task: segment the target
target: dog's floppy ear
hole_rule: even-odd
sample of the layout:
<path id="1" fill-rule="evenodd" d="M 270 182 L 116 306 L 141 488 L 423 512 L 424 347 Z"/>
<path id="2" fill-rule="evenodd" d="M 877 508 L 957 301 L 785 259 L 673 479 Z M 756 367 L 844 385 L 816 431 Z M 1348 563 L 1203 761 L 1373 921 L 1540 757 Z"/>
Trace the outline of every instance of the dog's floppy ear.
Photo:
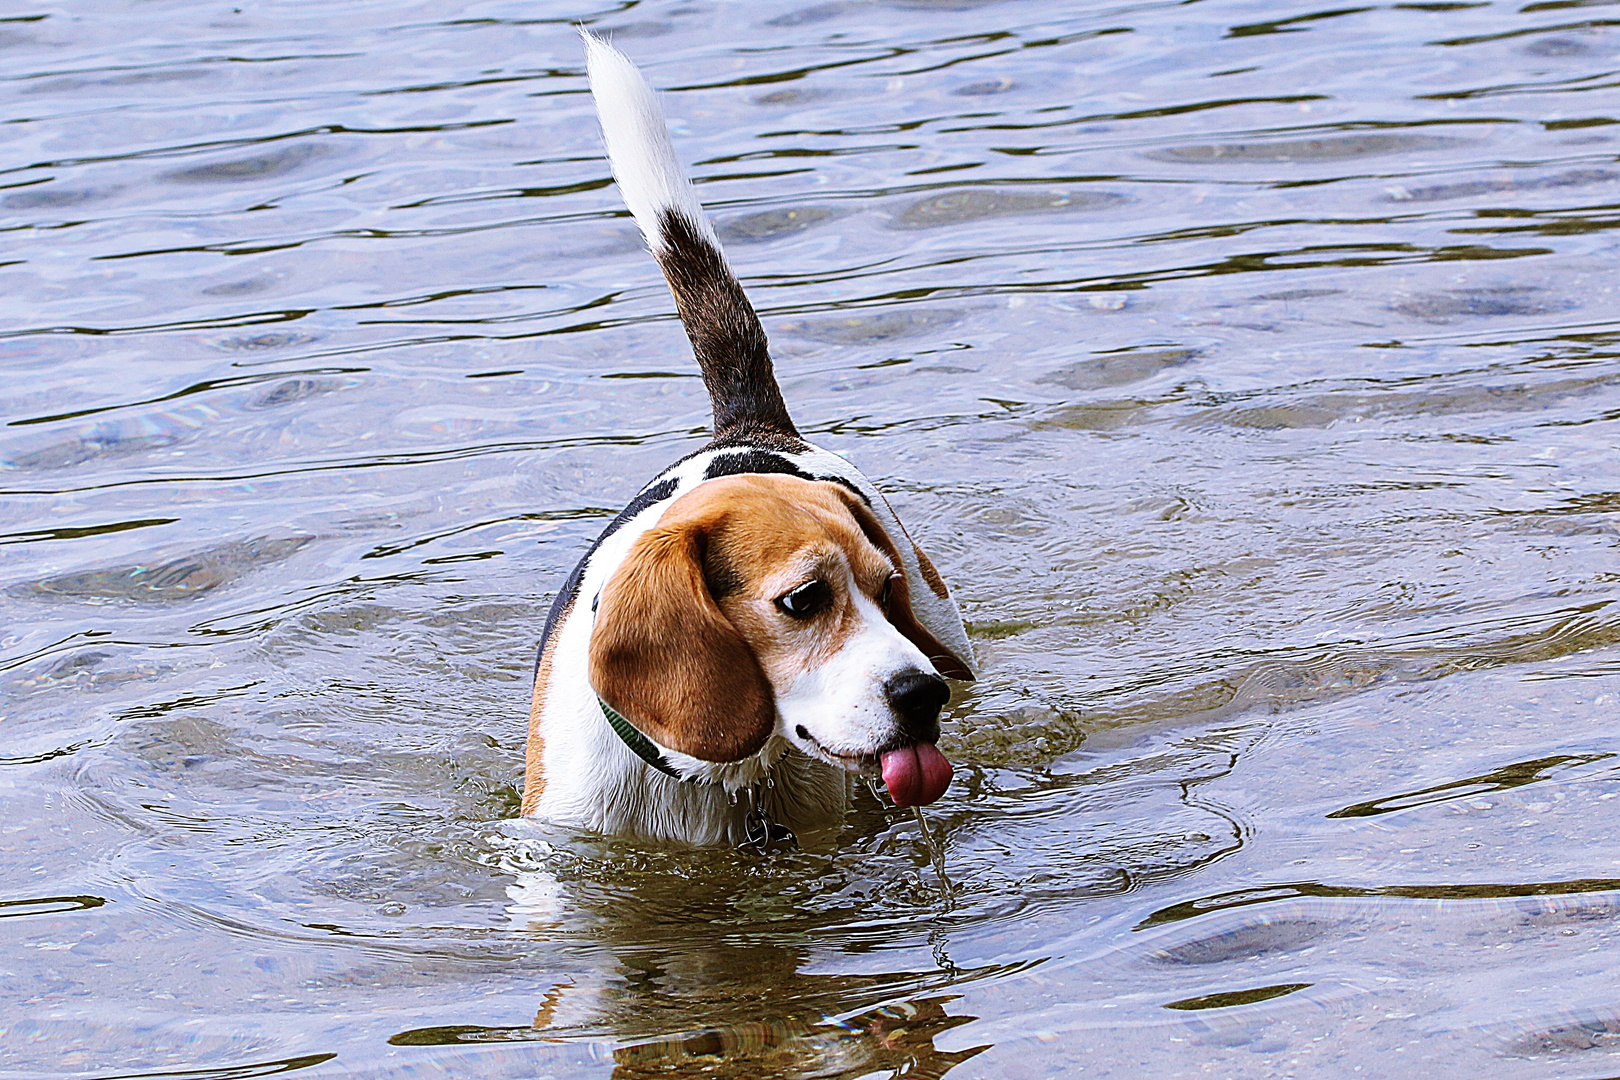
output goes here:
<path id="1" fill-rule="evenodd" d="M 909 583 L 905 573 L 905 565 L 893 540 L 864 501 L 840 485 L 833 485 L 868 539 L 888 556 L 897 571 L 888 591 L 885 613 L 890 623 L 928 658 L 939 674 L 954 679 L 972 681 L 974 677 L 969 667 L 936 638 L 917 620 L 910 602 Z"/>
<path id="2" fill-rule="evenodd" d="M 589 651 L 589 679 L 599 697 L 657 743 L 703 761 L 736 762 L 758 752 L 775 728 L 775 705 L 772 690 L 753 652 L 715 603 L 704 580 L 703 564 L 708 535 L 699 521 L 656 525 L 638 539 L 601 594 Z"/>

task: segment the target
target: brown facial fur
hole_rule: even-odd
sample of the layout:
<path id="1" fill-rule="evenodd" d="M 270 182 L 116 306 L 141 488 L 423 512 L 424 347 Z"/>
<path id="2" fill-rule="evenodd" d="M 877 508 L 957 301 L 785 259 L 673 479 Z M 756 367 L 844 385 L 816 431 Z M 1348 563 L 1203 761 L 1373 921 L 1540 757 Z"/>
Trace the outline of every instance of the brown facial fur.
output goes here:
<path id="1" fill-rule="evenodd" d="M 840 485 L 780 475 L 745 474 L 708 481 L 673 503 L 656 526 L 639 538 L 602 593 L 590 651 L 590 679 L 600 696 L 658 743 L 706 761 L 737 761 L 758 751 L 775 727 L 774 685 L 783 687 L 836 652 L 862 625 L 849 590 L 876 598 L 901 564 L 892 542 L 868 508 Z M 886 616 L 947 675 L 967 676 L 967 668 L 915 621 L 902 575 L 890 585 Z M 829 583 L 833 602 L 815 618 L 798 622 L 781 613 L 775 599 L 814 577 Z"/>
<path id="2" fill-rule="evenodd" d="M 838 485 L 780 476 L 742 476 L 747 491 L 733 518 L 722 551 L 729 586 L 718 605 L 749 643 L 772 685 L 787 688 L 802 674 L 831 659 L 863 626 L 863 619 L 852 598 L 852 589 L 873 598 L 895 570 L 889 556 L 870 542 L 847 505 L 851 497 Z M 812 619 L 800 621 L 785 615 L 776 605 L 777 598 L 812 579 L 825 581 L 832 591 L 832 604 Z M 721 499 L 734 500 L 738 491 L 718 492 Z"/>

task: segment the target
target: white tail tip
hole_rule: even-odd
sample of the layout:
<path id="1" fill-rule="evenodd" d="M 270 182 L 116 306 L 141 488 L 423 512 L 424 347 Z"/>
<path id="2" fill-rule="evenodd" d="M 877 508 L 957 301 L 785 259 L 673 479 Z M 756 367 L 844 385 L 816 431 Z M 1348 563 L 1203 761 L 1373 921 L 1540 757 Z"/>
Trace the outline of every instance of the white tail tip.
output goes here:
<path id="1" fill-rule="evenodd" d="M 586 48 L 588 78 L 605 138 L 612 171 L 627 205 L 653 250 L 660 253 L 666 246 L 661 236 L 660 217 L 667 211 L 679 211 L 718 249 L 718 241 L 693 188 L 679 164 L 658 99 L 636 66 L 619 51 L 581 26 L 580 33 Z"/>

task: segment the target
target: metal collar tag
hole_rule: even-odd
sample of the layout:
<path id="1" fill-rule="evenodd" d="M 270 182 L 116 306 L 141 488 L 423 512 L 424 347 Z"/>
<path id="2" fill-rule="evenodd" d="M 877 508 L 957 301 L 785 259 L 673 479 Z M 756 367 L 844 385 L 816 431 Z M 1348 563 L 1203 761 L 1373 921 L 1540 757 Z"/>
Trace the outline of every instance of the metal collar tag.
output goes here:
<path id="1" fill-rule="evenodd" d="M 791 830 L 773 820 L 765 809 L 759 796 L 759 784 L 747 788 L 750 806 L 745 819 L 745 839 L 737 845 L 739 849 L 760 857 L 798 850 L 796 836 Z"/>

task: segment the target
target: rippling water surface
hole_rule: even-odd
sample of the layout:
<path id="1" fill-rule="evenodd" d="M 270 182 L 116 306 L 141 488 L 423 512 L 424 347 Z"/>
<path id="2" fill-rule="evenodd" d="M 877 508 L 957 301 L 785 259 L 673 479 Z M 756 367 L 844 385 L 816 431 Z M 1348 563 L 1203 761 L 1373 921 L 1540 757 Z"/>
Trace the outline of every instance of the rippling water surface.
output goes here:
<path id="1" fill-rule="evenodd" d="M 940 0 L 620 3 L 17 3 L 0 17 L 0 604 L 0 975 L 0 1076 L 368 1076 L 1601 1077 L 1620 1070 L 1620 297 L 1620 9 L 1595 0 L 1307 5 L 1221 0 L 1104 5 Z M 945 722 L 959 780 L 931 813 L 954 887 L 940 887 L 913 821 L 863 794 L 841 834 L 790 858 L 654 850 L 540 831 L 516 820 L 532 649 L 552 592 L 591 538 L 646 478 L 701 443 L 709 409 L 669 298 L 609 182 L 571 22 L 605 31 L 665 89 L 676 139 L 771 335 L 785 391 L 805 431 L 877 477 L 958 592 L 986 672 Z"/>

